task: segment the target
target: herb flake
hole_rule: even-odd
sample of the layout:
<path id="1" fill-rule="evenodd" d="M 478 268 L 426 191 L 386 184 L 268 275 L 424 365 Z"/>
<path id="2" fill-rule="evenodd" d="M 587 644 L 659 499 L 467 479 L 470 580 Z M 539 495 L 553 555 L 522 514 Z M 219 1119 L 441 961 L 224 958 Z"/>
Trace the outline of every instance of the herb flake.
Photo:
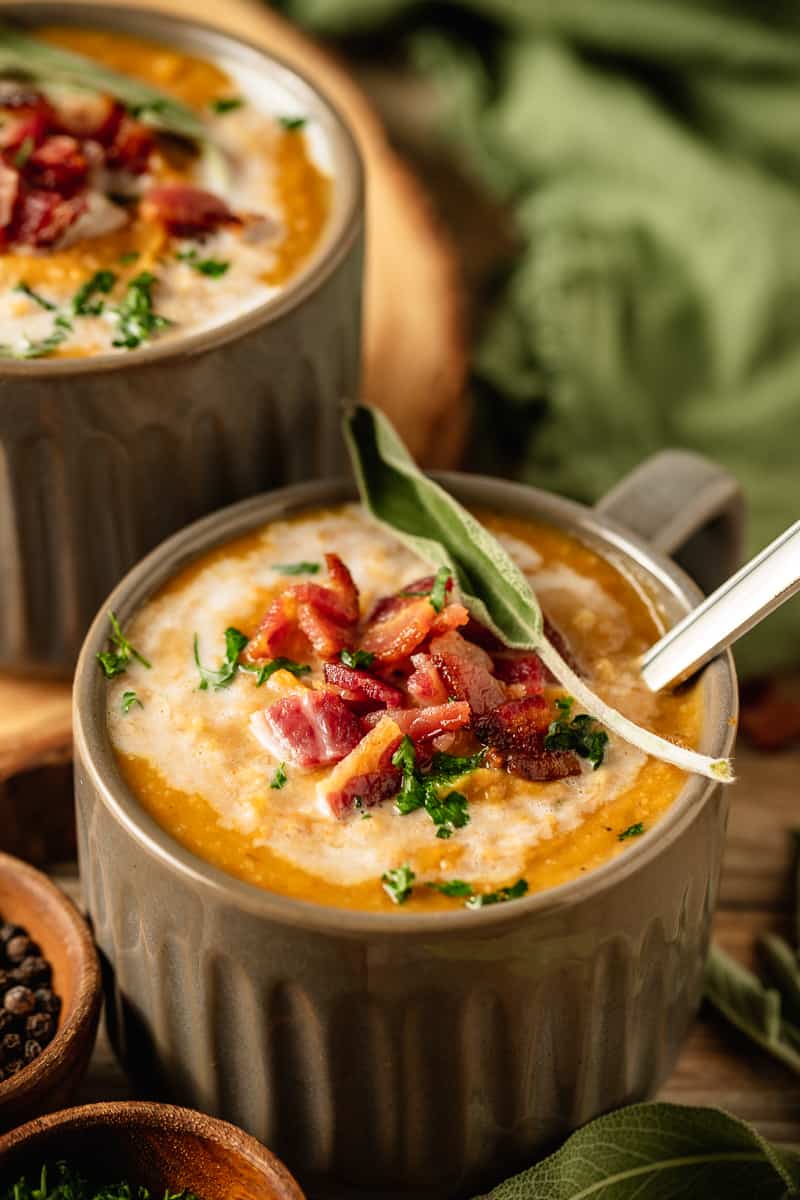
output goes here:
<path id="1" fill-rule="evenodd" d="M 112 648 L 97 654 L 96 657 L 106 678 L 111 679 L 125 672 L 133 658 L 147 669 L 151 669 L 151 663 L 139 652 L 133 646 L 123 633 L 117 617 L 113 611 L 109 610 L 109 619 L 111 626 L 111 633 L 107 636 Z"/>
<path id="2" fill-rule="evenodd" d="M 504 887 L 488 893 L 476 893 L 467 899 L 465 906 L 471 909 L 475 909 L 519 899 L 526 895 L 529 889 L 526 879 L 522 878 L 510 886 Z"/>
<path id="3" fill-rule="evenodd" d="M 546 750 L 571 751 L 590 762 L 595 770 L 603 763 L 609 735 L 598 726 L 594 718 L 586 714 L 580 714 L 571 719 L 557 719 L 550 723 L 544 742 Z M 559 708 L 564 712 L 564 700 Z M 571 709 L 567 709 L 567 718 Z"/>
<path id="4" fill-rule="evenodd" d="M 26 296 L 41 308 L 47 311 L 53 312 L 57 310 L 57 305 L 48 300 L 29 286 L 26 281 L 20 281 L 13 290 Z"/>
<path id="5" fill-rule="evenodd" d="M 294 132 L 302 130 L 305 126 L 308 118 L 299 116 L 280 116 L 276 119 L 283 129 L 288 132 Z"/>
<path id="6" fill-rule="evenodd" d="M 316 575 L 321 570 L 319 562 L 301 561 L 292 563 L 273 564 L 272 570 L 281 574 L 293 576 L 305 574 Z"/>
<path id="7" fill-rule="evenodd" d="M 270 784 L 270 788 L 276 790 L 282 789 L 288 781 L 288 777 L 285 770 L 286 766 L 286 762 L 281 762 L 275 771 Z"/>
<path id="8" fill-rule="evenodd" d="M 465 898 L 473 895 L 473 889 L 472 885 L 465 881 L 454 879 L 454 880 L 439 882 L 429 882 L 426 886 L 431 889 L 436 891 L 445 896 L 455 898 Z"/>
<path id="9" fill-rule="evenodd" d="M 436 837 L 443 839 L 449 839 L 455 830 L 465 827 L 470 821 L 467 799 L 461 792 L 451 791 L 443 798 L 440 794 L 442 788 L 481 766 L 486 751 L 480 751 L 476 755 L 461 757 L 440 753 L 435 754 L 427 771 L 421 771 L 416 764 L 416 751 L 412 740 L 405 736 L 392 757 L 392 764 L 402 771 L 401 789 L 395 801 L 396 812 L 404 816 L 421 808 L 425 809 L 436 827 Z"/>
<path id="10" fill-rule="evenodd" d="M 210 103 L 210 108 L 214 113 L 222 115 L 236 110 L 244 106 L 245 102 L 243 98 L 236 96 L 231 96 L 227 97 L 220 97 L 213 99 Z"/>
<path id="11" fill-rule="evenodd" d="M 261 665 L 239 663 L 240 669 L 256 675 L 255 686 L 260 687 L 276 672 L 280 670 L 288 671 L 298 678 L 311 672 L 311 667 L 283 657 L 277 657 Z"/>
<path id="12" fill-rule="evenodd" d="M 236 675 L 239 665 L 239 657 L 249 640 L 243 633 L 234 627 L 228 627 L 224 632 L 225 648 L 225 654 L 220 667 L 216 670 L 204 667 L 200 660 L 199 653 L 199 640 L 196 632 L 194 636 L 194 660 L 201 677 L 201 681 L 197 690 L 207 691 L 210 683 L 214 690 L 219 690 L 230 685 Z"/>
<path id="13" fill-rule="evenodd" d="M 643 822 L 638 822 L 631 825 L 617 835 L 617 840 L 621 842 L 641 835 L 645 832 L 645 828 Z"/>
<path id="14" fill-rule="evenodd" d="M 413 884 L 416 878 L 415 874 L 407 863 L 399 867 L 389 870 L 382 875 L 381 880 L 384 890 L 392 901 L 399 906 L 405 903 L 412 894 Z"/>
<path id="15" fill-rule="evenodd" d="M 137 704 L 140 708 L 144 707 L 141 700 L 135 690 L 126 690 L 121 697 L 121 710 L 126 716 L 133 706 Z"/>
<path id="16" fill-rule="evenodd" d="M 116 276 L 111 270 L 99 270 L 86 281 L 78 290 L 73 297 L 71 303 L 71 309 L 74 315 L 81 316 L 97 316 L 104 310 L 104 300 L 95 298 L 99 295 L 105 296 L 111 291 L 116 281 Z"/>
<path id="17" fill-rule="evenodd" d="M 359 670 L 368 670 L 373 664 L 375 657 L 374 653 L 357 650 L 352 652 L 346 649 L 342 649 L 339 656 L 342 663 L 349 668 Z"/>
<path id="18" fill-rule="evenodd" d="M 112 342 L 112 346 L 134 349 L 156 332 L 171 325 L 171 321 L 155 312 L 153 306 L 152 289 L 157 280 L 152 273 L 145 271 L 131 279 L 121 302 L 116 310 L 117 324 L 117 332 Z"/>
<path id="19" fill-rule="evenodd" d="M 176 259 L 186 263 L 198 273 L 211 278 L 218 278 L 225 274 L 229 268 L 231 262 L 210 258 L 202 259 L 196 249 L 177 252 Z"/>

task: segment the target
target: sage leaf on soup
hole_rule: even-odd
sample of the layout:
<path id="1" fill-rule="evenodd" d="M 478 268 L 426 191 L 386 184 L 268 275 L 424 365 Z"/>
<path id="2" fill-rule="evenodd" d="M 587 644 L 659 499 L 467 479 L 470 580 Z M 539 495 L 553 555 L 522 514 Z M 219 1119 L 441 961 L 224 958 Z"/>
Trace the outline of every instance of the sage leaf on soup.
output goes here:
<path id="1" fill-rule="evenodd" d="M 113 96 L 144 121 L 158 128 L 199 143 L 207 141 L 210 131 L 193 109 L 171 95 L 136 77 L 119 72 L 84 55 L 29 36 L 3 23 L 0 27 L 0 74 L 19 75 L 33 79 L 43 87 L 66 86 Z"/>
<path id="2" fill-rule="evenodd" d="M 800 1051 L 796 1048 L 800 1035 L 796 1029 L 787 1030 L 782 1011 L 781 994 L 777 989 L 765 987 L 757 977 L 716 945 L 712 945 L 706 969 L 705 984 L 705 996 L 718 1012 L 751 1040 L 800 1075 Z"/>
<path id="3" fill-rule="evenodd" d="M 800 1188 L 800 1156 L 773 1145 L 743 1121 L 719 1109 L 660 1103 L 643 1103 L 620 1109 L 594 1120 L 567 1139 L 560 1149 L 533 1167 L 499 1185 L 479 1200 L 783 1200 Z"/>
<path id="4" fill-rule="evenodd" d="M 535 651 L 556 678 L 590 716 L 627 741 L 656 758 L 719 781 L 730 782 L 734 778 L 729 760 L 716 760 L 658 736 L 631 721 L 598 697 L 564 660 L 544 634 L 542 613 L 530 583 L 500 543 L 459 502 L 418 468 L 388 419 L 371 406 L 356 406 L 345 415 L 344 432 L 363 504 L 368 512 L 436 570 L 447 568 L 454 578 L 462 601 L 473 615 L 509 648 Z"/>

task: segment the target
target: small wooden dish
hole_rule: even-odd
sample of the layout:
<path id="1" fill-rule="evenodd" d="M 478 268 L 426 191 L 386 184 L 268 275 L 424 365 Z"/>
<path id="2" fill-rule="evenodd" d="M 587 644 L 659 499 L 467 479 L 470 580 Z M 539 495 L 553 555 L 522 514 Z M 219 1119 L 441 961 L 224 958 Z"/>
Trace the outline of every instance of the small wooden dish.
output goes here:
<path id="1" fill-rule="evenodd" d="M 16 858 L 0 853 L 0 912 L 5 920 L 24 926 L 52 965 L 54 990 L 62 997 L 62 1008 L 56 1035 L 40 1056 L 21 1072 L 0 1084 L 0 1130 L 7 1129 L 40 1113 L 63 1107 L 85 1074 L 96 1037 L 102 998 L 102 981 L 97 955 L 89 928 L 69 898 L 41 873 Z"/>
<path id="2" fill-rule="evenodd" d="M 101 1182 L 127 1180 L 148 1188 L 154 1197 L 189 1189 L 203 1200 L 305 1200 L 303 1193 L 284 1165 L 257 1141 L 233 1125 L 191 1110 L 148 1102 L 117 1102 L 90 1105 L 67 1110 L 37 1119 L 0 1138 L 0 1186 L 11 1186 L 23 1175 L 36 1180 L 43 1164 L 63 1160 Z"/>

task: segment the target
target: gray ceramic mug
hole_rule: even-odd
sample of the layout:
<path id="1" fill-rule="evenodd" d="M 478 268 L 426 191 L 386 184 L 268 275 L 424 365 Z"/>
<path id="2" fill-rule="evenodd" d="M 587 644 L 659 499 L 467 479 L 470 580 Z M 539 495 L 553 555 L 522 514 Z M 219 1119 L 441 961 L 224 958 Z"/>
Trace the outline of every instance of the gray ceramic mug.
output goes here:
<path id="1" fill-rule="evenodd" d="M 152 11 L 28 0 L 23 4 L 2 5 L 2 14 L 32 27 L 48 23 L 80 25 L 146 37 L 202 57 L 235 63 L 240 70 L 275 80 L 326 135 L 333 163 L 333 211 L 319 247 L 285 288 L 266 303 L 220 326 L 130 352 L 107 353 L 83 359 L 0 360 L 0 669 L 57 674 L 70 673 L 87 628 L 99 604 L 128 569 L 169 534 L 222 505 L 286 483 L 334 474 L 345 468 L 345 451 L 339 431 L 339 406 L 358 394 L 363 226 L 362 170 L 354 142 L 338 113 L 305 79 L 263 51 L 217 30 Z"/>
<path id="2" fill-rule="evenodd" d="M 76 775 L 80 862 L 84 893 L 109 974 L 108 1024 L 117 1052 L 144 1086 L 241 1124 L 283 1157 L 312 1195 L 415 1198 L 467 1195 L 527 1163 L 571 1129 L 604 1110 L 650 1095 L 670 1071 L 699 1002 L 709 929 L 716 900 L 727 805 L 723 787 L 692 776 L 668 813 L 623 855 L 574 881 L 505 906 L 432 915 L 344 911 L 273 895 L 228 876 L 184 850 L 140 808 L 117 771 L 105 721 L 105 685 L 94 658 L 106 639 L 107 621 L 102 613 L 90 630 L 78 667 L 75 692 Z M 673 563 L 613 518 L 637 518 L 641 533 L 674 528 L 685 541 L 700 524 L 716 519 L 720 571 L 735 552 L 741 507 L 736 486 L 723 470 L 680 452 L 655 458 L 596 511 L 521 485 L 455 474 L 438 477 L 465 503 L 552 522 L 599 549 L 650 592 L 672 623 L 700 598 L 697 588 Z M 288 489 L 238 504 L 172 537 L 129 574 L 110 599 L 124 624 L 151 594 L 196 556 L 271 519 L 354 495 L 347 482 L 323 482 Z M 705 669 L 702 750 L 717 757 L 730 753 L 738 704 L 732 658 L 726 653 Z"/>

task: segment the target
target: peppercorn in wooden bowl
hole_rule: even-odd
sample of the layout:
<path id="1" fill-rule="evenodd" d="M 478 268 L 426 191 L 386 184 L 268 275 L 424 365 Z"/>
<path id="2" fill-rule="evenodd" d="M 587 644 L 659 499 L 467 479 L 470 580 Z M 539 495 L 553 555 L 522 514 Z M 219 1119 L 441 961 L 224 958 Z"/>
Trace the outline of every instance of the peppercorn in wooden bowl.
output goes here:
<path id="1" fill-rule="evenodd" d="M 102 987 L 98 960 L 90 930 L 70 900 L 40 872 L 19 860 L 0 852 L 0 1070 L 0 1131 L 65 1104 L 85 1073 L 95 1041 L 101 1005 Z"/>
<path id="2" fill-rule="evenodd" d="M 304 1194 L 284 1165 L 260 1143 L 233 1125 L 188 1109 L 147 1102 L 117 1102 L 92 1105 L 66 1110 L 36 1120 L 0 1138 L 0 1194 L 24 1178 L 38 1184 L 44 1166 L 49 1182 L 55 1183 L 62 1169 L 69 1178 L 85 1176 L 92 1185 L 129 1183 L 134 1196 L 138 1187 L 148 1190 L 153 1197 L 181 1195 L 186 1200 L 305 1200 Z"/>

